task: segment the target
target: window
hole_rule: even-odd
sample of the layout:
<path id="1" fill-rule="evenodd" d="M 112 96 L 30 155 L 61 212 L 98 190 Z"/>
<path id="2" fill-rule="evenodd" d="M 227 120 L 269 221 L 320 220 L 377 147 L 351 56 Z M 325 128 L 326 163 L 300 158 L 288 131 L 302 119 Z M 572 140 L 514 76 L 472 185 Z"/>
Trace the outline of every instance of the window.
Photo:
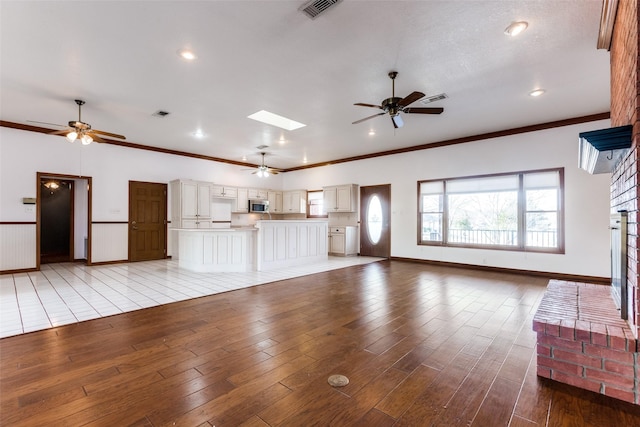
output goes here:
<path id="1" fill-rule="evenodd" d="M 322 189 L 317 191 L 308 191 L 307 195 L 308 197 L 308 205 L 307 217 L 311 218 L 316 217 L 329 217 L 325 211 L 323 193 Z"/>
<path id="2" fill-rule="evenodd" d="M 563 223 L 563 169 L 554 169 L 505 174 L 423 181 L 418 182 L 419 201 L 418 232 L 418 244 L 553 252 L 560 253 L 564 252 Z"/>

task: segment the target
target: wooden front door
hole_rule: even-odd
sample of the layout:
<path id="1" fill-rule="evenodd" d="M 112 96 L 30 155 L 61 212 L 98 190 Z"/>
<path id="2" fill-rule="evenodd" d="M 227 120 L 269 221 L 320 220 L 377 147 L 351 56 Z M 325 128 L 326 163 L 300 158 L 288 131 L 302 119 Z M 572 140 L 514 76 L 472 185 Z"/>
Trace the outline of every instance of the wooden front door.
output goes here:
<path id="1" fill-rule="evenodd" d="M 166 255 L 167 238 L 166 240 L 167 226 L 166 216 L 167 208 L 167 185 L 165 184 L 129 181 L 129 261 L 136 261 L 164 259 Z"/>
<path id="2" fill-rule="evenodd" d="M 360 255 L 390 258 L 390 184 L 384 185 L 360 187 L 360 204 L 361 208 L 360 229 Z"/>

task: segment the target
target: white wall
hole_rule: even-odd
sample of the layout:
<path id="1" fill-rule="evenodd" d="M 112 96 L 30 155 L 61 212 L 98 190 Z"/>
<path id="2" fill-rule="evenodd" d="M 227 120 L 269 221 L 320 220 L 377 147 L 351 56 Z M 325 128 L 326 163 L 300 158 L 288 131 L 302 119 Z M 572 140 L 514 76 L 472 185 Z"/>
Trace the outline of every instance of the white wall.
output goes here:
<path id="1" fill-rule="evenodd" d="M 175 178 L 195 179 L 230 185 L 279 189 L 319 189 L 324 186 L 354 183 L 361 185 L 391 184 L 392 216 L 391 220 L 392 256 L 530 270 L 603 277 L 609 277 L 609 194 L 610 178 L 609 174 L 591 175 L 577 168 L 577 136 L 579 132 L 610 127 L 609 120 L 463 144 L 286 173 L 260 180 L 241 167 L 185 157 L 119 147 L 107 144 L 93 144 L 87 147 L 69 143 L 63 138 L 0 127 L 0 222 L 19 221 L 35 221 L 35 213 L 26 213 L 21 202 L 22 197 L 36 197 L 36 171 L 93 177 L 93 202 L 92 221 L 128 221 L 128 180 L 168 183 Z M 549 168 L 565 167 L 565 201 L 566 253 L 562 255 L 504 251 L 421 246 L 417 244 L 417 181 L 421 180 Z M 100 242 L 96 234 L 92 248 L 100 248 L 103 243 L 112 248 L 111 242 Z M 6 256 L 0 252 L 0 269 L 27 268 L 35 266 L 6 267 L 1 261 Z M 32 244 L 35 254 L 35 242 L 26 241 L 27 251 Z M 118 248 L 114 253 L 125 254 L 127 248 Z M 100 256 L 100 261 L 109 261 L 108 257 Z"/>
<path id="2" fill-rule="evenodd" d="M 28 211 L 22 203 L 22 197 L 36 197 L 37 185 L 36 173 L 40 172 L 92 177 L 92 221 L 128 222 L 128 184 L 130 180 L 163 183 L 179 178 L 185 178 L 239 186 L 281 189 L 282 175 L 261 179 L 252 174 L 243 167 L 187 157 L 120 147 L 108 144 L 93 144 L 85 147 L 78 143 L 70 144 L 66 138 L 0 127 L 0 222 L 36 222 L 35 208 Z M 102 232 L 104 227 L 93 228 L 92 245 L 92 262 L 115 261 L 127 259 L 127 247 L 114 247 L 123 244 L 122 231 L 116 223 L 117 233 Z M 20 252 L 35 255 L 9 261 L 8 252 L 13 249 L 0 245 L 0 271 L 5 270 L 34 268 L 36 248 L 34 226 L 28 226 L 30 239 L 22 239 L 24 247 L 20 248 Z M 0 239 L 8 241 L 2 237 L 15 234 L 15 228 L 0 224 Z M 101 240 L 101 236 L 110 239 L 106 241 Z"/>
<path id="3" fill-rule="evenodd" d="M 361 185 L 391 184 L 391 256 L 528 270 L 602 277 L 609 277 L 609 244 L 610 174 L 590 175 L 578 168 L 578 133 L 585 131 L 610 127 L 609 120 L 595 122 L 475 142 L 339 164 L 284 174 L 284 189 L 304 187 L 317 188 L 328 185 L 355 183 Z M 417 182 L 422 180 L 550 168 L 565 167 L 565 201 L 566 253 L 562 255 L 507 251 L 423 246 L 417 244 Z"/>

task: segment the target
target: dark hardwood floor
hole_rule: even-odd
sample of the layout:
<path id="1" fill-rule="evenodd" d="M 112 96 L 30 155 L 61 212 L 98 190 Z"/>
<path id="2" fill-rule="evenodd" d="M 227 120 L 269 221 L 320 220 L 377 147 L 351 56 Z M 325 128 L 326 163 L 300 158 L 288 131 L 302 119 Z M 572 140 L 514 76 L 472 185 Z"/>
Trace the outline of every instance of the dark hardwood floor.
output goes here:
<path id="1" fill-rule="evenodd" d="M 640 407 L 536 377 L 535 372 L 535 335 L 531 329 L 532 318 L 546 286 L 545 278 L 485 272 L 394 261 L 382 261 L 138 311 L 0 340 L 0 425 L 5 426 L 345 426 L 621 426 L 640 426 Z M 326 381 L 331 374 L 345 374 L 351 382 L 343 388 L 332 388 Z"/>

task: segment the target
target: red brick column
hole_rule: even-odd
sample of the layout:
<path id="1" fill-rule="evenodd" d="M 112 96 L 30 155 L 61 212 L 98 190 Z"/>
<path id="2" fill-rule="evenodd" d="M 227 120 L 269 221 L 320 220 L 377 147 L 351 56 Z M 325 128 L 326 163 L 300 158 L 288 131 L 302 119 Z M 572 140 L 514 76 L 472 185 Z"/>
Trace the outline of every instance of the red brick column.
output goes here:
<path id="1" fill-rule="evenodd" d="M 640 153 L 638 149 L 640 126 L 638 119 L 639 98 L 640 94 L 638 44 L 638 21 L 640 17 L 637 0 L 619 0 L 610 52 L 611 58 L 611 127 L 633 124 L 632 147 L 627 157 L 618 165 L 612 175 L 611 192 L 611 213 L 621 210 L 628 210 L 628 273 L 629 295 L 634 309 L 630 315 L 629 322 L 635 337 L 638 337 L 640 321 L 640 293 L 638 289 L 638 236 L 640 231 L 638 221 L 638 163 Z"/>

